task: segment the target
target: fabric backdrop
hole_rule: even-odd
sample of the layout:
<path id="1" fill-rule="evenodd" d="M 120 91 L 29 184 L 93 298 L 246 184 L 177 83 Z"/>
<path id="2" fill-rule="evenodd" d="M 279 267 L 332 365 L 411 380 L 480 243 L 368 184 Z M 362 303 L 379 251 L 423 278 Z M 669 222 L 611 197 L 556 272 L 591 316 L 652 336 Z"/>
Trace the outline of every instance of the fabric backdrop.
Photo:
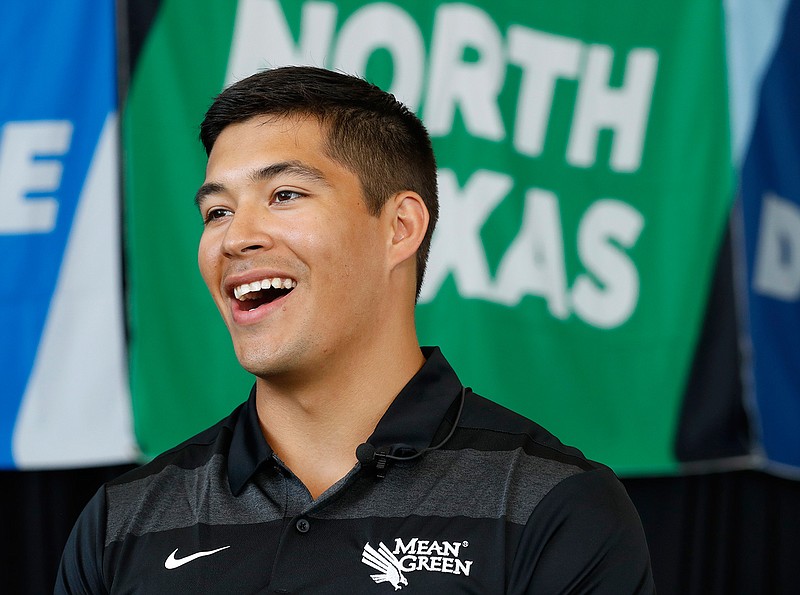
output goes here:
<path id="1" fill-rule="evenodd" d="M 693 1 L 634 3 L 572 0 L 552 6 L 515 2 L 323 2 L 172 0 L 142 4 L 146 24 L 131 45 L 131 71 L 122 122 L 126 267 L 120 272 L 118 219 L 114 20 L 113 4 L 73 1 L 56 5 L 41 1 L 5 4 L 2 22 L 5 60 L 0 112 L 0 221 L 3 390 L 0 407 L 0 466 L 21 468 L 95 465 L 151 457 L 223 416 L 244 397 L 251 380 L 236 363 L 229 339 L 197 273 L 195 251 L 202 224 L 190 198 L 203 179 L 204 156 L 196 137 L 198 124 L 211 100 L 225 85 L 260 68 L 291 64 L 313 64 L 362 74 L 407 102 L 428 124 L 438 156 L 442 214 L 417 315 L 421 341 L 440 344 L 468 385 L 550 428 L 563 439 L 628 476 L 756 466 L 793 476 L 800 464 L 797 307 L 800 283 L 797 114 L 798 2 Z M 127 283 L 128 342 L 123 332 L 122 275 Z"/>

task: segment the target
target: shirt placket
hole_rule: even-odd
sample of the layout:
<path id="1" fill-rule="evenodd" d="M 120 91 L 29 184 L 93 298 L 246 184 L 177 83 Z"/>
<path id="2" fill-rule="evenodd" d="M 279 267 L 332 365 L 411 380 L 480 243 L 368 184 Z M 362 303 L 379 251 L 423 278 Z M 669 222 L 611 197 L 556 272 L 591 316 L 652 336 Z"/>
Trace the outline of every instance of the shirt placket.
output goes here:
<path id="1" fill-rule="evenodd" d="M 302 542 L 313 538 L 313 531 L 312 520 L 308 518 L 308 514 L 313 509 L 315 504 L 307 488 L 276 456 L 275 465 L 279 473 L 284 496 L 284 521 L 281 535 L 273 566 L 271 583 L 268 592 L 283 595 L 297 592 L 298 585 L 297 572 L 303 572 L 304 564 L 298 564 L 298 559 L 291 553 L 298 550 Z"/>
<path id="2" fill-rule="evenodd" d="M 268 593 L 285 595 L 298 592 L 309 577 L 303 575 L 312 570 L 306 559 L 298 559 L 298 552 L 314 550 L 309 542 L 318 538 L 315 531 L 315 524 L 318 520 L 310 517 L 313 512 L 324 507 L 352 482 L 358 469 L 354 469 L 320 498 L 315 501 L 306 487 L 276 456 L 275 463 L 281 477 L 284 495 L 284 521 L 281 535 L 273 566 L 272 577 Z"/>

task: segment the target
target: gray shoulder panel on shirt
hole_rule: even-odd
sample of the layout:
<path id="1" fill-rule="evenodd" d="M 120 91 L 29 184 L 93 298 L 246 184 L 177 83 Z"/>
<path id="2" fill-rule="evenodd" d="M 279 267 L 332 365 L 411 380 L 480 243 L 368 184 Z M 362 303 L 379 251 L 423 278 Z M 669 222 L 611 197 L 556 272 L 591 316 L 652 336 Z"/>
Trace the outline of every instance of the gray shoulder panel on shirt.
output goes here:
<path id="1" fill-rule="evenodd" d="M 282 517 L 280 509 L 273 501 L 271 506 L 268 494 L 280 489 L 279 481 L 264 474 L 258 474 L 259 481 L 266 484 L 261 489 L 253 484 L 248 485 L 239 497 L 234 497 L 230 491 L 226 474 L 226 459 L 221 455 L 214 455 L 205 466 L 187 470 L 170 464 L 155 474 L 126 483 L 112 485 L 107 488 L 107 521 L 106 544 L 122 539 L 129 534 L 140 535 L 152 532 L 187 527 L 200 523 L 212 525 L 249 524 L 268 522 Z"/>
<path id="2" fill-rule="evenodd" d="M 328 519 L 354 519 L 372 517 L 440 516 L 496 519 L 505 518 L 507 522 L 524 524 L 540 500 L 559 482 L 582 471 L 577 466 L 529 455 L 520 448 L 509 451 L 483 451 L 468 449 L 429 452 L 419 461 L 393 464 L 383 480 L 359 474 L 355 481 L 344 484 L 341 496 L 324 499 L 329 502 L 319 510 L 310 510 L 310 516 Z M 271 471 L 259 472 L 238 497 L 230 493 L 224 456 L 215 454 L 204 467 L 185 469 L 170 464 L 151 476 L 107 487 L 108 510 L 106 544 L 123 539 L 130 534 L 139 536 L 152 532 L 189 527 L 196 524 L 223 525 L 265 523 L 283 518 L 286 494 L 285 478 Z"/>
<path id="3" fill-rule="evenodd" d="M 403 517 L 414 515 L 427 516 L 480 518 L 495 519 L 504 518 L 509 522 L 524 524 L 539 501 L 560 481 L 582 471 L 576 466 L 528 455 L 521 448 L 510 451 L 482 451 L 470 449 L 451 451 L 438 450 L 428 453 L 417 463 L 402 463 L 392 466 L 383 480 L 368 478 L 353 486 L 332 505 L 316 515 L 325 518 Z"/>

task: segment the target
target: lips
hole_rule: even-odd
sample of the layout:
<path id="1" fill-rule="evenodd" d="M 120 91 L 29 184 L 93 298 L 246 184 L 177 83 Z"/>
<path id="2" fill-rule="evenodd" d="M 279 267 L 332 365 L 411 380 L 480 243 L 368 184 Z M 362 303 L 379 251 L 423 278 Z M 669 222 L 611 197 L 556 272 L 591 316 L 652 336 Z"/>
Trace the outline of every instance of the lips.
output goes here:
<path id="1" fill-rule="evenodd" d="M 231 305 L 234 319 L 237 323 L 244 324 L 250 323 L 260 320 L 262 314 L 266 315 L 272 309 L 264 306 L 276 305 L 297 287 L 297 281 L 289 277 L 277 276 L 275 277 L 266 277 L 252 281 L 236 281 L 227 284 L 227 292 L 231 299 Z"/>

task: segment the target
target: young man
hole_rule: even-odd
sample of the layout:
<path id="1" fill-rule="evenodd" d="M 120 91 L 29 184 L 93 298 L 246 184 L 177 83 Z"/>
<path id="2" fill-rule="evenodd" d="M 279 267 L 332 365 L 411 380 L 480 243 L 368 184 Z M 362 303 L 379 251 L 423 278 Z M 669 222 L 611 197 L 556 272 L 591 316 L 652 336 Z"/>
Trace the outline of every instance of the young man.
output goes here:
<path id="1" fill-rule="evenodd" d="M 647 549 L 638 516 L 614 473 L 563 444 L 537 425 L 465 389 L 438 349 L 420 349 L 415 335 L 414 310 L 437 212 L 436 167 L 428 136 L 419 120 L 391 96 L 359 79 L 320 69 L 291 67 L 262 72 L 229 87 L 212 103 L 200 130 L 209 157 L 206 178 L 195 197 L 206 226 L 199 246 L 199 268 L 230 332 L 239 362 L 257 378 L 249 399 L 222 422 L 100 490 L 79 519 L 65 551 L 56 589 L 60 593 L 150 592 L 157 593 L 387 593 L 398 590 L 420 593 L 652 593 L 653 587 Z"/>

